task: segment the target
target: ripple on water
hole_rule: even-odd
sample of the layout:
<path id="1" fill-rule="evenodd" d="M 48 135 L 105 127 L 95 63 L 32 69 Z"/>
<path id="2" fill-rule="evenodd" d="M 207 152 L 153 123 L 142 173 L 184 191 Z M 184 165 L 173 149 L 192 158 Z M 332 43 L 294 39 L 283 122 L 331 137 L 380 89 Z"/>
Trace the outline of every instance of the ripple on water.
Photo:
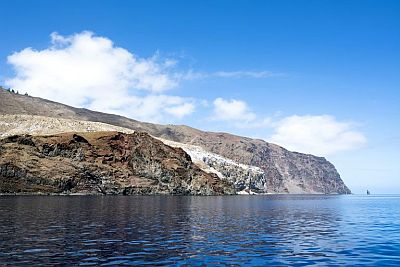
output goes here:
<path id="1" fill-rule="evenodd" d="M 40 253 L 49 251 L 49 249 L 37 248 L 33 248 L 35 249 L 29 249 L 22 251 L 25 253 Z"/>
<path id="2" fill-rule="evenodd" d="M 185 197 L 154 196 L 148 197 L 98 197 L 90 196 L 62 197 L 20 197 L 0 197 L 0 262 L 11 265 L 76 265 L 89 266 L 138 265 L 174 265 L 178 266 L 199 265 L 255 265 L 259 266 L 306 265 L 328 266 L 357 265 L 400 266 L 400 197 L 317 196 Z"/>

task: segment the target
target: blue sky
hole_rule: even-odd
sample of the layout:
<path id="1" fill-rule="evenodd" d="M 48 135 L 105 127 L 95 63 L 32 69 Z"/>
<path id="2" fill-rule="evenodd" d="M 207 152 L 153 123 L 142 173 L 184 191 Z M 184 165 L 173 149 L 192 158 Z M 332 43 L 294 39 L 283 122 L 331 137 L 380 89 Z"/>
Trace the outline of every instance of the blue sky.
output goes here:
<path id="1" fill-rule="evenodd" d="M 362 193 L 367 189 L 377 193 L 400 193 L 400 1 L 139 1 L 0 1 L 2 21 L 0 28 L 0 83 L 29 93 L 74 105 L 120 114 L 147 121 L 184 124 L 207 130 L 226 131 L 276 142 L 292 150 L 324 156 L 335 164 L 345 181 L 355 193 Z"/>

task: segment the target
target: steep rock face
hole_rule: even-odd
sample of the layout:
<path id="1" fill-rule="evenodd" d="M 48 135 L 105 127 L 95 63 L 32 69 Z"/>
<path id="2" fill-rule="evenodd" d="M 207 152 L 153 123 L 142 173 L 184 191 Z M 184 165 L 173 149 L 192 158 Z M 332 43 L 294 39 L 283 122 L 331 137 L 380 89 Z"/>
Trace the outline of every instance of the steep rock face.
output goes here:
<path id="1" fill-rule="evenodd" d="M 197 133 L 195 138 L 189 140 L 185 137 L 180 140 L 180 142 L 194 144 L 203 147 L 208 150 L 219 155 L 226 157 L 243 164 L 259 167 L 265 173 L 267 192 L 278 193 L 321 193 L 330 194 L 334 193 L 345 194 L 351 193 L 342 180 L 334 166 L 324 158 L 295 152 L 291 152 L 279 146 L 259 140 L 241 137 L 223 133 Z"/>
<path id="2" fill-rule="evenodd" d="M 266 191 L 266 178 L 263 171 L 260 168 L 237 163 L 232 160 L 207 151 L 199 146 L 191 145 L 175 142 L 169 140 L 157 138 L 169 146 L 181 148 L 190 155 L 192 161 L 202 169 L 208 173 L 212 173 L 217 174 L 220 179 L 226 180 L 234 184 L 237 190 L 241 191 L 248 187 L 252 189 L 252 191 L 260 193 Z M 133 133 L 133 130 L 103 123 L 87 121 L 81 121 L 69 119 L 56 118 L 28 115 L 0 115 L 0 138 L 15 135 L 51 135 L 69 132 L 83 132 L 106 131 L 118 131 L 126 133 Z"/>
<path id="3" fill-rule="evenodd" d="M 0 140 L 0 193 L 73 193 L 96 194 L 160 194 L 201 195 L 234 194 L 235 192 L 231 184 L 221 180 L 217 176 L 206 173 L 196 166 L 182 149 L 168 146 L 144 133 L 125 134 L 117 132 L 98 132 L 94 133 L 69 133 L 50 136 L 11 136 Z"/>
<path id="4" fill-rule="evenodd" d="M 346 194 L 350 193 L 334 166 L 323 158 L 289 151 L 279 146 L 260 140 L 237 136 L 225 133 L 204 132 L 187 126 L 171 125 L 160 125 L 141 122 L 120 116 L 71 107 L 43 99 L 13 94 L 0 89 L 0 114 L 26 114 L 101 122 L 138 131 L 145 131 L 156 137 L 187 144 L 199 146 L 208 151 L 230 159 L 238 163 L 258 167 L 265 173 L 266 183 L 265 192 L 274 193 L 333 193 Z"/>
<path id="5" fill-rule="evenodd" d="M 267 178 L 264 171 L 260 168 L 244 164 L 238 163 L 230 159 L 214 153 L 206 151 L 206 150 L 199 146 L 180 143 L 163 139 L 159 139 L 168 145 L 181 148 L 190 155 L 193 161 L 205 171 L 217 174 L 220 178 L 233 183 L 237 191 L 241 191 L 249 187 L 254 192 L 259 193 L 263 193 L 267 192 Z"/>

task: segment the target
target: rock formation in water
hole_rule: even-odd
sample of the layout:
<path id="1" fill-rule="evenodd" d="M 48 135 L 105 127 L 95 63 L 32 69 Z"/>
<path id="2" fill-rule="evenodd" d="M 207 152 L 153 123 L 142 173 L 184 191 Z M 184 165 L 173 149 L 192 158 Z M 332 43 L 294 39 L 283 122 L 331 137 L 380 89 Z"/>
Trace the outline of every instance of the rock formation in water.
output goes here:
<path id="1" fill-rule="evenodd" d="M 42 193 L 69 194 L 73 193 L 84 194 L 121 194 L 125 195 L 138 194 L 215 195 L 230 194 L 236 193 L 233 186 L 229 183 L 220 179 L 215 175 L 206 173 L 191 161 L 190 156 L 181 149 L 168 146 L 145 133 L 124 134 L 117 132 L 94 132 L 90 133 L 69 133 L 47 136 L 40 136 L 18 135 L 5 138 L 0 140 L 0 193 Z"/>
<path id="2" fill-rule="evenodd" d="M 289 151 L 277 145 L 260 140 L 237 136 L 226 133 L 218 133 L 201 131 L 187 126 L 177 125 L 161 125 L 141 122 L 120 116 L 76 108 L 39 98 L 14 94 L 0 89 L 0 114 L 26 114 L 85 121 L 100 122 L 137 131 L 143 131 L 159 138 L 183 144 L 183 148 L 190 154 L 198 147 L 213 156 L 202 159 L 203 163 L 222 178 L 227 178 L 236 184 L 238 189 L 251 180 L 252 185 L 257 192 L 278 193 L 302 193 L 349 194 L 350 190 L 345 185 L 334 166 L 324 158 L 306 154 Z M 255 171 L 249 174 L 236 167 L 242 164 Z M 219 156 L 225 160 L 216 160 Z M 258 175 L 258 169 L 262 172 Z"/>

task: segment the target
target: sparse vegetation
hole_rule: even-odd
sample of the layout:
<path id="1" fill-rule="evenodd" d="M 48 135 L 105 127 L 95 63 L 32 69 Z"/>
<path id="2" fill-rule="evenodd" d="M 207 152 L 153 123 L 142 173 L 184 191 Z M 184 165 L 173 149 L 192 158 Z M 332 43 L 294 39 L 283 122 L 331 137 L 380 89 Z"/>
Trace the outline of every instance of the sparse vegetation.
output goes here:
<path id="1" fill-rule="evenodd" d="M 11 88 L 5 88 L 5 87 L 0 85 L 0 89 L 11 93 L 18 94 L 19 94 L 19 91 L 17 90 L 15 90 Z M 26 91 L 24 94 L 25 96 L 29 96 L 29 95 Z"/>
<path id="2" fill-rule="evenodd" d="M 15 89 L 7 88 L 9 89 L 4 88 L 6 87 L 0 86 L 0 89 L 7 91 L 11 93 L 14 93 L 19 94 L 19 92 L 14 90 Z"/>

